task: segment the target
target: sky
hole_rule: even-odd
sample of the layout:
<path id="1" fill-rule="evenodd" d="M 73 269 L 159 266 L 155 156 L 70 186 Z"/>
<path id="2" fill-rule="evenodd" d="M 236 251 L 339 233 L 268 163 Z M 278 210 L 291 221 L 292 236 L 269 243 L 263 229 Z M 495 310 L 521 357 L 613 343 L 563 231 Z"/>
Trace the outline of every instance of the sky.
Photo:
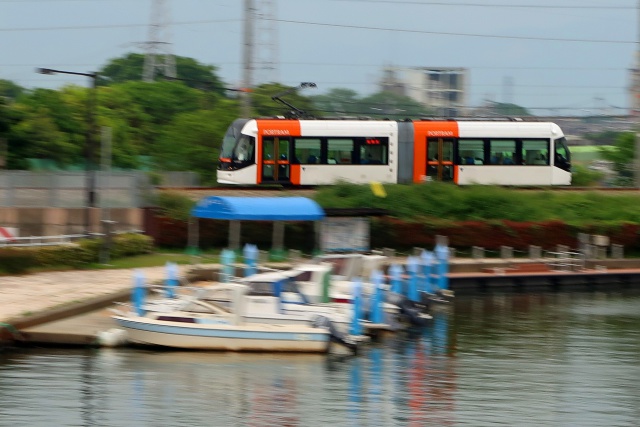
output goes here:
<path id="1" fill-rule="evenodd" d="M 383 67 L 463 67 L 469 70 L 468 98 L 471 108 L 488 101 L 515 103 L 539 115 L 590 114 L 626 114 L 628 106 L 629 69 L 634 67 L 639 36 L 638 0 L 259 0 L 254 0 L 260 18 L 255 24 L 255 84 L 273 80 L 293 87 L 302 82 L 314 82 L 318 87 L 301 93 L 309 96 L 323 94 L 334 88 L 349 88 L 364 96 L 377 92 Z M 28 88 L 58 88 L 67 84 L 89 84 L 81 76 L 36 74 L 34 69 L 41 67 L 80 72 L 96 72 L 111 60 L 133 52 L 144 53 L 146 41 L 150 40 L 152 0 L 0 0 L 0 79 L 6 79 Z M 241 87 L 243 78 L 244 0 L 165 0 L 167 25 L 164 39 L 175 55 L 193 58 L 203 64 L 216 66 L 218 74 L 229 87 Z"/>

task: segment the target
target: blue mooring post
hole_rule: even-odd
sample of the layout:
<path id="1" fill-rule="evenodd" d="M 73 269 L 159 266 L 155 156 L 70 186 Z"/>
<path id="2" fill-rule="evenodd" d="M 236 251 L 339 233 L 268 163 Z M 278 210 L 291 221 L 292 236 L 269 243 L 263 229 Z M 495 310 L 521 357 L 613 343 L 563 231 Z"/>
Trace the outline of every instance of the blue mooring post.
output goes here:
<path id="1" fill-rule="evenodd" d="M 428 251 L 422 251 L 421 256 L 421 262 L 425 279 L 423 291 L 427 293 L 433 293 L 432 278 L 432 268 L 434 261 L 434 257 L 432 252 Z"/>
<path id="2" fill-rule="evenodd" d="M 413 256 L 409 256 L 407 259 L 407 270 L 409 274 L 408 283 L 408 288 L 407 297 L 412 301 L 417 302 L 419 298 L 418 293 L 417 286 L 417 282 L 418 262 L 417 258 Z"/>
<path id="3" fill-rule="evenodd" d="M 371 281 L 374 287 L 372 298 L 370 313 L 370 322 L 379 324 L 383 323 L 384 319 L 383 306 L 383 292 L 382 285 L 383 280 L 382 273 L 378 270 L 374 270 L 371 275 Z"/>
<path id="4" fill-rule="evenodd" d="M 234 276 L 234 268 L 233 264 L 235 260 L 235 252 L 231 250 L 227 249 L 223 249 L 220 255 L 221 265 L 222 263 L 223 278 L 222 282 L 230 282 L 232 277 Z"/>
<path id="5" fill-rule="evenodd" d="M 135 311 L 138 316 L 144 316 L 144 311 L 143 307 L 145 299 L 146 289 L 145 278 L 144 274 L 142 270 L 136 269 L 134 273 L 134 286 L 132 294 L 132 300 L 133 306 Z"/>
<path id="6" fill-rule="evenodd" d="M 352 282 L 353 286 L 353 315 L 350 330 L 350 335 L 362 335 L 363 329 L 361 324 L 362 314 L 362 283 L 360 278 L 354 278 Z"/>
<path id="7" fill-rule="evenodd" d="M 175 298 L 176 294 L 175 290 L 178 285 L 178 268 L 177 264 L 171 262 L 167 262 L 165 268 L 166 273 L 165 286 L 165 296 L 168 298 Z"/>
<path id="8" fill-rule="evenodd" d="M 440 244 L 435 247 L 436 256 L 438 260 L 438 286 L 439 290 L 448 290 L 449 286 L 447 274 L 449 269 L 449 250 L 447 246 L 441 245 Z"/>
<path id="9" fill-rule="evenodd" d="M 257 246 L 250 244 L 245 244 L 243 251 L 245 265 L 245 277 L 250 276 L 256 273 L 256 267 L 258 252 Z"/>
<path id="10" fill-rule="evenodd" d="M 391 284 L 391 291 L 398 294 L 402 294 L 402 276 L 403 270 L 402 266 L 394 263 L 389 268 L 389 272 Z"/>

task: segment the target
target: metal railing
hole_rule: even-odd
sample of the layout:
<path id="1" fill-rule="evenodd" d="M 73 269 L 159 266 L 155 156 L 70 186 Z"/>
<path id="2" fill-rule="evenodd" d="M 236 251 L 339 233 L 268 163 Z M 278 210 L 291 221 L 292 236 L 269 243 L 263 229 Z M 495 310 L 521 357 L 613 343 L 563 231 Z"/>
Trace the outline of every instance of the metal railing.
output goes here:
<path id="1" fill-rule="evenodd" d="M 90 237 L 99 238 L 104 237 L 105 233 L 91 233 L 90 235 L 84 234 L 53 235 L 51 236 L 38 236 L 16 237 L 8 239 L 0 239 L 0 248 L 5 247 L 26 247 L 49 246 L 68 244 L 81 239 Z M 142 230 L 130 230 L 126 231 L 116 231 L 111 234 L 142 233 Z"/>
<path id="2" fill-rule="evenodd" d="M 546 251 L 543 260 L 552 269 L 558 271 L 580 271 L 585 269 L 586 259 L 585 255 L 581 252 L 569 251 Z"/>

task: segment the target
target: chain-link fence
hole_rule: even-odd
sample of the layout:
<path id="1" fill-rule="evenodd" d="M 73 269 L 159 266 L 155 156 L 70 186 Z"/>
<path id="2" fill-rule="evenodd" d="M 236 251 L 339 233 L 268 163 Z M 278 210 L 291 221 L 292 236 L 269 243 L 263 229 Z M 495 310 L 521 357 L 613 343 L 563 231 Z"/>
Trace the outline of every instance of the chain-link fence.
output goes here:
<path id="1" fill-rule="evenodd" d="M 87 206 L 88 195 L 91 185 L 87 172 L 41 172 L 19 171 L 2 171 L 0 175 L 0 207 L 44 207 L 77 208 Z M 144 206 L 148 195 L 153 187 L 153 177 L 144 172 L 108 172 L 96 171 L 93 188 L 95 192 L 95 207 L 110 208 L 135 208 Z M 198 186 L 197 174 L 189 172 L 173 172 L 161 175 L 162 184 L 166 186 Z"/>

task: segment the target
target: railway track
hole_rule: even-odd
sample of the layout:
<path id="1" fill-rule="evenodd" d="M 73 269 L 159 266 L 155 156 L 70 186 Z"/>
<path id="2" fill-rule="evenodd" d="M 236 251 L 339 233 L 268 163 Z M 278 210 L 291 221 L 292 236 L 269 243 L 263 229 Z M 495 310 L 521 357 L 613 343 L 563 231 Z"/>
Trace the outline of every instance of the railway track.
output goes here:
<path id="1" fill-rule="evenodd" d="M 169 191 L 184 194 L 194 200 L 198 200 L 204 197 L 215 196 L 261 197 L 291 196 L 308 197 L 312 197 L 316 190 L 310 187 L 300 188 L 270 187 L 244 186 L 227 186 L 223 187 L 156 187 L 160 191 Z"/>
<path id="2" fill-rule="evenodd" d="M 285 195 L 290 196 L 311 197 L 316 193 L 316 188 L 311 186 L 301 187 L 284 187 L 270 186 L 266 187 L 250 186 L 232 186 L 210 187 L 167 187 L 161 186 L 156 188 L 160 191 L 170 191 L 188 195 L 191 199 L 198 200 L 204 197 L 213 196 L 268 197 L 281 196 Z M 578 192 L 595 191 L 627 193 L 640 192 L 640 188 L 620 187 L 580 187 L 564 186 L 562 187 L 507 187 L 510 188 L 525 191 L 538 191 L 547 190 L 563 192 L 565 191 Z"/>

